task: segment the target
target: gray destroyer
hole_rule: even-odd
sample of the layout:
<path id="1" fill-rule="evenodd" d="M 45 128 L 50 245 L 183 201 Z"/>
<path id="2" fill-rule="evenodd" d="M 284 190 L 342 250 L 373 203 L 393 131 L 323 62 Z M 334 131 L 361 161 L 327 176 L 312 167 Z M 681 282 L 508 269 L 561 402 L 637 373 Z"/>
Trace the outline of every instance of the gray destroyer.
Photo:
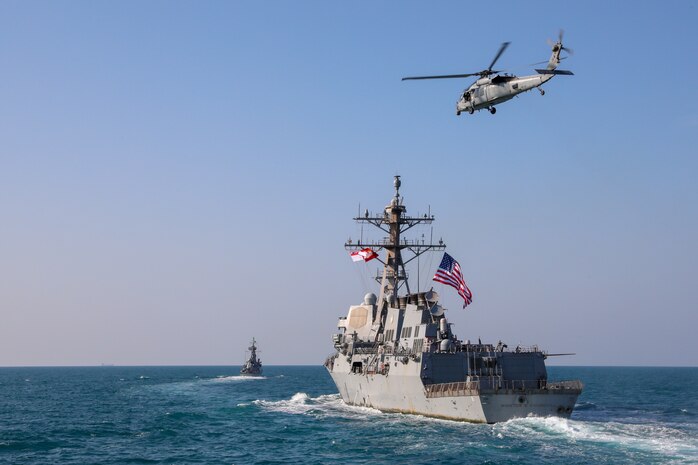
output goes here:
<path id="1" fill-rule="evenodd" d="M 258 376 L 262 374 L 262 364 L 261 360 L 257 356 L 257 351 L 256 342 L 254 337 L 249 348 L 250 354 L 241 369 L 240 374 L 244 376 Z"/>
<path id="2" fill-rule="evenodd" d="M 372 407 L 386 412 L 397 412 L 464 421 L 492 423 L 528 416 L 548 416 L 569 417 L 582 390 L 581 381 L 548 381 L 545 363 L 548 354 L 535 347 L 510 349 L 504 344 L 472 343 L 460 340 L 453 333 L 435 291 L 411 292 L 405 265 L 424 252 L 446 250 L 443 241 L 432 244 L 400 237 L 405 231 L 415 226 L 432 224 L 434 215 L 409 217 L 399 192 L 400 178 L 395 176 L 395 195 L 382 214 L 373 216 L 368 213 L 353 219 L 379 228 L 389 234 L 382 241 L 368 243 L 347 241 L 346 250 L 385 250 L 382 273 L 375 278 L 380 284 L 379 296 L 369 292 L 360 305 L 350 306 L 347 316 L 339 318 L 338 333 L 333 336 L 335 352 L 326 359 L 325 366 L 335 383 L 344 402 L 351 405 Z"/>

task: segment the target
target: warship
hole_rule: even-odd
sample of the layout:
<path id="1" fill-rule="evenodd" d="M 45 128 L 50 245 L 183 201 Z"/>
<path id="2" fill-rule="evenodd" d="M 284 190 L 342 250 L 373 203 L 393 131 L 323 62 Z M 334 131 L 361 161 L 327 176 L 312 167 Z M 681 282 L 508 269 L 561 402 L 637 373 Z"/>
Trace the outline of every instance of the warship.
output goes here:
<path id="1" fill-rule="evenodd" d="M 355 256 L 377 260 L 383 264 L 383 270 L 374 277 L 380 284 L 379 295 L 367 293 L 361 304 L 350 306 L 346 317 L 340 317 L 338 324 L 339 333 L 333 335 L 334 351 L 324 363 L 344 402 L 350 405 L 370 407 L 386 412 L 394 412 L 481 423 L 495 423 L 528 416 L 552 416 L 569 418 L 583 387 L 579 380 L 553 382 L 548 379 L 545 361 L 549 354 L 535 346 L 510 348 L 500 341 L 495 344 L 459 340 L 454 333 L 435 290 L 411 292 L 405 265 L 425 252 L 443 251 L 446 247 L 442 239 L 435 243 L 403 238 L 403 233 L 412 227 L 432 224 L 434 215 L 410 217 L 399 191 L 401 185 L 400 176 L 394 176 L 395 195 L 380 215 L 372 215 L 367 211 L 353 220 L 374 226 L 389 234 L 380 241 L 368 242 L 347 240 L 344 247 Z M 380 257 L 376 251 L 385 251 L 385 257 Z"/>
<path id="2" fill-rule="evenodd" d="M 250 354 L 241 369 L 240 374 L 244 376 L 258 376 L 262 374 L 262 364 L 261 360 L 257 357 L 256 350 L 257 352 L 256 343 L 254 336 L 249 348 Z"/>

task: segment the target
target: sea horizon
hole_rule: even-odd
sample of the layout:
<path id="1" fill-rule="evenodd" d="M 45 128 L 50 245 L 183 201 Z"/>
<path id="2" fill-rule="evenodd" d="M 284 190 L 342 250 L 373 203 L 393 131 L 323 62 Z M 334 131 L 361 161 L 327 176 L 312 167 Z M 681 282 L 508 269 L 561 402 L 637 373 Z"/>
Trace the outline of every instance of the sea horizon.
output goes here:
<path id="1" fill-rule="evenodd" d="M 127 368 L 132 367 L 241 367 L 243 364 L 127 364 L 106 363 L 102 364 L 97 364 L 55 365 L 1 365 L 0 369 L 9 368 L 70 368 L 95 367 L 99 368 L 118 367 L 123 367 Z M 546 363 L 546 367 L 575 368 L 698 368 L 698 365 L 635 365 L 631 364 L 613 365 L 590 365 L 556 364 Z M 313 364 L 309 363 L 299 363 L 295 364 L 264 364 L 264 367 L 308 367 L 323 366 L 322 363 Z"/>

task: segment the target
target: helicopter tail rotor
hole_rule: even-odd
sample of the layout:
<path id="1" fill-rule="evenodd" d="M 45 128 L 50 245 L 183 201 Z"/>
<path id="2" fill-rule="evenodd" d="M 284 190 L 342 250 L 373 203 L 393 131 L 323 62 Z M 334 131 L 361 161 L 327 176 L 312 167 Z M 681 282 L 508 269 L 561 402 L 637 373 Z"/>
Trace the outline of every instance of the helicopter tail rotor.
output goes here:
<path id="1" fill-rule="evenodd" d="M 567 57 L 561 57 L 560 54 L 563 50 L 570 55 L 574 54 L 573 53 L 572 49 L 564 46 L 562 42 L 564 33 L 564 29 L 560 29 L 557 42 L 554 42 L 550 39 L 546 40 L 551 47 L 552 53 L 548 63 L 547 69 L 552 71 L 556 69 L 562 59 L 564 59 Z"/>
<path id="2" fill-rule="evenodd" d="M 573 50 L 569 48 L 562 45 L 562 39 L 564 34 L 564 30 L 560 28 L 559 33 L 558 41 L 557 43 L 560 47 L 560 51 L 564 51 L 569 54 L 567 55 L 572 55 L 574 54 Z"/>

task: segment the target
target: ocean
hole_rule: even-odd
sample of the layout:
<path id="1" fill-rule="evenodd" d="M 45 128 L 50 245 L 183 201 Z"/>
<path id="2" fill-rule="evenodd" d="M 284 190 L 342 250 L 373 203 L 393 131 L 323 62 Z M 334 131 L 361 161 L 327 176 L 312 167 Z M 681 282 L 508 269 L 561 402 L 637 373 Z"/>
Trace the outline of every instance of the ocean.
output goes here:
<path id="1" fill-rule="evenodd" d="M 548 367 L 551 379 L 580 379 L 586 384 L 571 419 L 526 418 L 493 425 L 473 424 L 433 419 L 413 415 L 389 414 L 366 408 L 347 406 L 342 402 L 328 374 L 322 366 L 267 366 L 262 377 L 238 377 L 239 366 L 199 367 L 130 367 L 0 368 L 0 464 L 476 464 L 698 464 L 698 368 L 572 367 Z"/>

